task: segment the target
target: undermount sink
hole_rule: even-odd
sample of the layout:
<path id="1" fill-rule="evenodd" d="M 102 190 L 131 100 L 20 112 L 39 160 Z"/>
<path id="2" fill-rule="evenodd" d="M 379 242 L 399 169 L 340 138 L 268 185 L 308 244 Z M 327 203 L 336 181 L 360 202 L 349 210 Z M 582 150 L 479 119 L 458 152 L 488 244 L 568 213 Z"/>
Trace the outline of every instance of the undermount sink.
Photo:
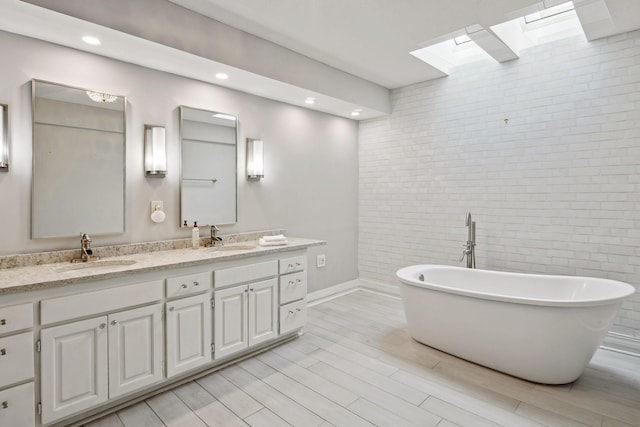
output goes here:
<path id="1" fill-rule="evenodd" d="M 251 250 L 256 248 L 256 246 L 254 245 L 231 245 L 227 246 L 222 246 L 214 247 L 215 250 L 224 251 L 230 251 Z"/>
<path id="2" fill-rule="evenodd" d="M 127 266 L 135 264 L 137 262 L 134 260 L 128 260 L 102 260 L 87 262 L 70 264 L 56 268 L 56 271 L 61 272 L 78 270 L 91 269 L 112 267 L 123 266 Z"/>

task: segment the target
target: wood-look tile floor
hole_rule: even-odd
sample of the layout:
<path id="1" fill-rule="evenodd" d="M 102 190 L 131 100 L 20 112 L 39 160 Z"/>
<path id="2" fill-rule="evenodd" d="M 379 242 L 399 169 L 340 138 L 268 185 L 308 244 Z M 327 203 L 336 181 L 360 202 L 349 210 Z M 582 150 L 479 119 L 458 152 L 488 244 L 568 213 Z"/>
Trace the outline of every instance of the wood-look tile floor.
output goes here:
<path id="1" fill-rule="evenodd" d="M 523 381 L 459 359 L 415 342 L 408 333 L 400 299 L 363 291 L 358 291 L 309 308 L 307 331 L 302 337 L 237 364 L 154 397 L 89 424 L 93 427 L 114 426 L 265 426 L 409 426 L 582 426 L 607 427 L 640 426 L 640 359 L 604 350 L 598 350 L 584 375 L 571 385 L 546 386 Z"/>

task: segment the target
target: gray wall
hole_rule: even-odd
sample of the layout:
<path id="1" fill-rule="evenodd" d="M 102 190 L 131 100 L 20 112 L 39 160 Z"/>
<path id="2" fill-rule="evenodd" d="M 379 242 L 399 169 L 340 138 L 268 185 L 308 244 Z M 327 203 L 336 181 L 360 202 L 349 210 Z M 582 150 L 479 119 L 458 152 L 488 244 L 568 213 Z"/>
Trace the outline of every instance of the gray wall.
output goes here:
<path id="1" fill-rule="evenodd" d="M 601 277 L 621 280 L 640 287 L 640 30 L 592 42 L 578 36 L 521 51 L 521 59 L 501 64 L 488 60 L 453 69 L 450 76 L 392 91 L 393 113 L 388 117 L 360 122 L 360 218 L 359 261 L 361 278 L 396 284 L 395 271 L 402 266 L 428 263 L 457 265 L 466 239 L 465 214 L 470 210 L 477 223 L 477 267 L 510 271 Z M 614 327 L 615 331 L 640 337 L 640 292 L 624 302 Z"/>
<path id="2" fill-rule="evenodd" d="M 7 58 L 0 70 L 0 103 L 9 104 L 11 144 L 9 173 L 0 173 L 0 255 L 78 247 L 78 238 L 30 240 L 31 174 L 31 120 L 30 79 L 39 79 L 127 96 L 127 145 L 125 234 L 94 238 L 94 246 L 189 237 L 190 230 L 179 230 L 179 185 L 178 106 L 182 105 L 237 114 L 240 118 L 238 164 L 238 224 L 223 227 L 224 233 L 280 228 L 286 229 L 289 235 L 327 240 L 327 246 L 311 249 L 309 275 L 310 291 L 357 278 L 358 124 L 353 121 L 300 108 L 212 85 L 7 33 L 0 32 L 0 57 Z M 169 172 L 165 179 L 144 178 L 143 169 L 143 144 L 144 124 L 166 126 L 169 151 Z M 265 178 L 259 182 L 248 182 L 244 177 L 245 137 L 260 138 L 265 141 Z M 151 200 L 163 200 L 167 217 L 164 224 L 153 224 L 149 218 Z M 327 253 L 327 268 L 315 269 L 316 253 Z"/>

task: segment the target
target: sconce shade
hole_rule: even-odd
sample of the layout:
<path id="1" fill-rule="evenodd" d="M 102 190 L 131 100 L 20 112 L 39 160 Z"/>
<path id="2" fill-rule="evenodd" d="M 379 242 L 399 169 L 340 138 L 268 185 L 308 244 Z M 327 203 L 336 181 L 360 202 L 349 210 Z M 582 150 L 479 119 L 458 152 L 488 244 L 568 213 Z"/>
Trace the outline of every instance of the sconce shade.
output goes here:
<path id="1" fill-rule="evenodd" d="M 263 140 L 247 138 L 246 155 L 246 166 L 248 179 L 259 179 L 264 177 L 264 163 Z"/>
<path id="2" fill-rule="evenodd" d="M 8 106 L 6 105 L 0 104 L 0 171 L 8 171 L 8 130 Z"/>
<path id="3" fill-rule="evenodd" d="M 165 177 L 167 170 L 167 158 L 166 135 L 165 127 L 145 125 L 145 176 L 154 177 Z"/>

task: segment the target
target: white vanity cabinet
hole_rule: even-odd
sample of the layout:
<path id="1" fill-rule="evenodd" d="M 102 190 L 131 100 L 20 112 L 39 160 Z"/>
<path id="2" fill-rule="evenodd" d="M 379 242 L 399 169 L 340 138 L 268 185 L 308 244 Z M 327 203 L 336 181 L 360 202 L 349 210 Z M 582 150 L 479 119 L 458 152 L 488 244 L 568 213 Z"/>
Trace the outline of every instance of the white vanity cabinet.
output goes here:
<path id="1" fill-rule="evenodd" d="M 296 257 L 285 258 L 280 260 L 279 265 L 280 276 L 279 277 L 280 302 L 279 315 L 279 330 L 280 334 L 285 334 L 300 328 L 306 324 L 306 305 L 307 285 L 306 262 L 306 256 L 294 256 Z"/>
<path id="2" fill-rule="evenodd" d="M 272 345 L 294 338 L 306 319 L 306 242 L 292 248 L 259 248 L 253 255 L 214 250 L 186 253 L 184 262 L 173 259 L 173 254 L 166 254 L 171 265 L 159 264 L 155 267 L 107 272 L 108 265 L 97 267 L 96 273 L 76 277 L 85 267 L 76 270 L 50 266 L 51 286 L 44 280 L 19 292 L 3 294 L 0 287 L 0 426 L 33 427 L 81 424 L 90 417 L 121 408 L 133 399 L 143 398 L 171 384 L 184 381 Z"/>
<path id="3" fill-rule="evenodd" d="M 181 298 L 166 302 L 166 355 L 167 377 L 172 377 L 211 362 L 212 358 L 212 297 L 211 293 L 213 278 L 212 272 L 207 269 L 206 271 L 166 278 L 166 295 L 167 299 Z"/>
<path id="4" fill-rule="evenodd" d="M 278 262 L 275 260 L 214 271 L 215 290 L 214 295 L 214 330 L 215 358 L 220 359 L 252 346 L 277 337 L 278 305 L 278 289 L 277 284 Z"/>
<path id="5" fill-rule="evenodd" d="M 32 380 L 34 376 L 34 337 L 31 329 L 34 324 L 33 303 L 0 307 L 0 426 L 33 426 L 35 422 L 35 408 L 34 385 Z"/>
<path id="6" fill-rule="evenodd" d="M 42 424 L 49 423 L 158 382 L 163 379 L 163 342 L 162 303 L 131 309 L 125 309 L 134 304 L 148 304 L 162 299 L 161 281 L 144 283 L 50 299 L 41 301 L 41 318 L 43 322 L 72 321 L 61 325 L 43 328 L 40 333 L 41 359 L 40 381 L 41 385 Z M 99 313 L 106 310 L 114 312 L 74 322 L 73 319 L 86 313 Z"/>

